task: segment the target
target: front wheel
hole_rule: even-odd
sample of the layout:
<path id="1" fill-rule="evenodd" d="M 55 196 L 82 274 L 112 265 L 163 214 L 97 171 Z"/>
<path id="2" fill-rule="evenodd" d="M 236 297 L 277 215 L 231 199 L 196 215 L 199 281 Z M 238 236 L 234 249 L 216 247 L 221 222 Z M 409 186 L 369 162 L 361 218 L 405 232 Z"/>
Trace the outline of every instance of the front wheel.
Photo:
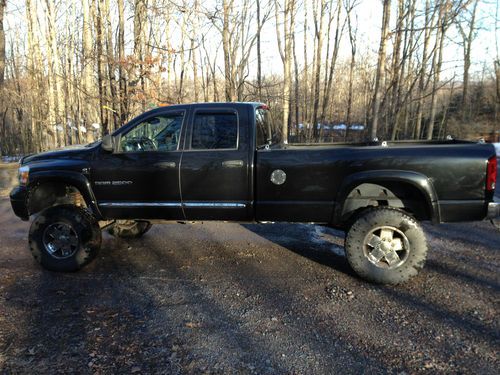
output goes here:
<path id="1" fill-rule="evenodd" d="M 356 220 L 347 233 L 345 247 L 347 260 L 355 272 L 360 276 L 370 281 L 385 284 L 398 284 L 406 281 L 417 274 L 424 265 L 427 253 L 427 245 L 425 235 L 422 228 L 414 218 L 400 210 L 389 208 L 377 208 L 368 210 Z"/>
<path id="2" fill-rule="evenodd" d="M 76 271 L 88 264 L 96 257 L 101 245 L 101 231 L 97 221 L 89 212 L 82 208 L 71 205 L 61 205 L 48 208 L 39 213 L 30 226 L 29 239 L 30 249 L 34 258 L 45 268 L 54 271 L 69 272 Z"/>

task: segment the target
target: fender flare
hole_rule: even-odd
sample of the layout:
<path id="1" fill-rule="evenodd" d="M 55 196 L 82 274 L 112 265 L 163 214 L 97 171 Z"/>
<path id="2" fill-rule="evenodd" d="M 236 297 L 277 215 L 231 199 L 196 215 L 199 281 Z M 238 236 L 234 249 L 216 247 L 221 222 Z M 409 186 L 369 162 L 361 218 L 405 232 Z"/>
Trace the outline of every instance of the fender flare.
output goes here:
<path id="1" fill-rule="evenodd" d="M 51 171 L 37 171 L 32 173 L 29 178 L 30 180 L 28 188 L 30 190 L 46 182 L 58 182 L 73 186 L 78 190 L 84 199 L 86 204 L 93 212 L 97 220 L 103 219 L 97 204 L 97 201 L 95 197 L 89 180 L 82 174 L 74 171 L 53 170 Z"/>
<path id="2" fill-rule="evenodd" d="M 342 183 L 335 200 L 335 206 L 333 214 L 332 222 L 340 222 L 343 208 L 347 197 L 352 190 L 363 183 L 382 184 L 385 182 L 398 182 L 411 185 L 420 191 L 426 199 L 426 204 L 431 216 L 432 223 L 440 223 L 440 213 L 437 195 L 431 180 L 426 176 L 418 172 L 399 170 L 373 170 L 354 173 L 346 177 Z"/>

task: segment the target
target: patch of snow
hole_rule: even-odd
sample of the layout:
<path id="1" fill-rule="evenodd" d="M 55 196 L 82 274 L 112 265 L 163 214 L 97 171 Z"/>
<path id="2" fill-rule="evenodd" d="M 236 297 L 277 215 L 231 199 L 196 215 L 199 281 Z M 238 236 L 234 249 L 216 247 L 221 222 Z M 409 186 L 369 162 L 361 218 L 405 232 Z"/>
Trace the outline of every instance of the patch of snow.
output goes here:
<path id="1" fill-rule="evenodd" d="M 338 256 L 345 257 L 344 247 L 338 243 L 343 240 L 341 237 L 341 233 L 333 235 L 327 232 L 327 228 L 319 226 L 314 226 L 314 231 L 310 231 L 310 239 L 313 243 L 324 246 L 326 245 L 330 247 L 330 251 L 331 251 Z"/>

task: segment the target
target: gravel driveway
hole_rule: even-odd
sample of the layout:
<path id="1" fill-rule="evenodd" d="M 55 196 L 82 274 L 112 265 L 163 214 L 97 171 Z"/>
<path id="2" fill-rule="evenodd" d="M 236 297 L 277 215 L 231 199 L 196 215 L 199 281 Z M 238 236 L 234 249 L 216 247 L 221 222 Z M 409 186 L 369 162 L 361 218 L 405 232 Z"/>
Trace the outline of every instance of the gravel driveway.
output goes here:
<path id="1" fill-rule="evenodd" d="M 27 247 L 28 224 L 17 219 L 12 213 L 8 200 L 0 198 L 0 373 L 25 372 L 136 373 L 362 373 L 388 372 L 398 374 L 421 372 L 498 374 L 500 285 L 498 273 L 500 262 L 500 232 L 487 222 L 435 226 L 425 225 L 431 249 L 426 267 L 420 275 L 405 285 L 394 287 L 377 286 L 358 279 L 351 271 L 343 255 L 343 233 L 310 225 L 244 225 L 217 223 L 157 225 L 143 239 L 126 242 L 104 234 L 102 252 L 94 263 L 76 274 L 58 274 L 42 270 L 32 259 Z"/>

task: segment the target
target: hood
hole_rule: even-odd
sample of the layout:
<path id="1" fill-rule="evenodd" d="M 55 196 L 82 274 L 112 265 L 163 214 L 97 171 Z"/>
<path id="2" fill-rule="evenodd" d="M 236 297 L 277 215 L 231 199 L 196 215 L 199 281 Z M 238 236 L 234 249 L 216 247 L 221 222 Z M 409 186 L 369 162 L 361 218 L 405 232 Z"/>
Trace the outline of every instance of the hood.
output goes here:
<path id="1" fill-rule="evenodd" d="M 87 145 L 75 145 L 69 146 L 54 150 L 33 154 L 24 157 L 19 161 L 22 165 L 30 163 L 36 161 L 48 160 L 53 159 L 86 159 L 91 152 L 95 149 L 99 142 L 95 142 L 95 143 Z"/>

